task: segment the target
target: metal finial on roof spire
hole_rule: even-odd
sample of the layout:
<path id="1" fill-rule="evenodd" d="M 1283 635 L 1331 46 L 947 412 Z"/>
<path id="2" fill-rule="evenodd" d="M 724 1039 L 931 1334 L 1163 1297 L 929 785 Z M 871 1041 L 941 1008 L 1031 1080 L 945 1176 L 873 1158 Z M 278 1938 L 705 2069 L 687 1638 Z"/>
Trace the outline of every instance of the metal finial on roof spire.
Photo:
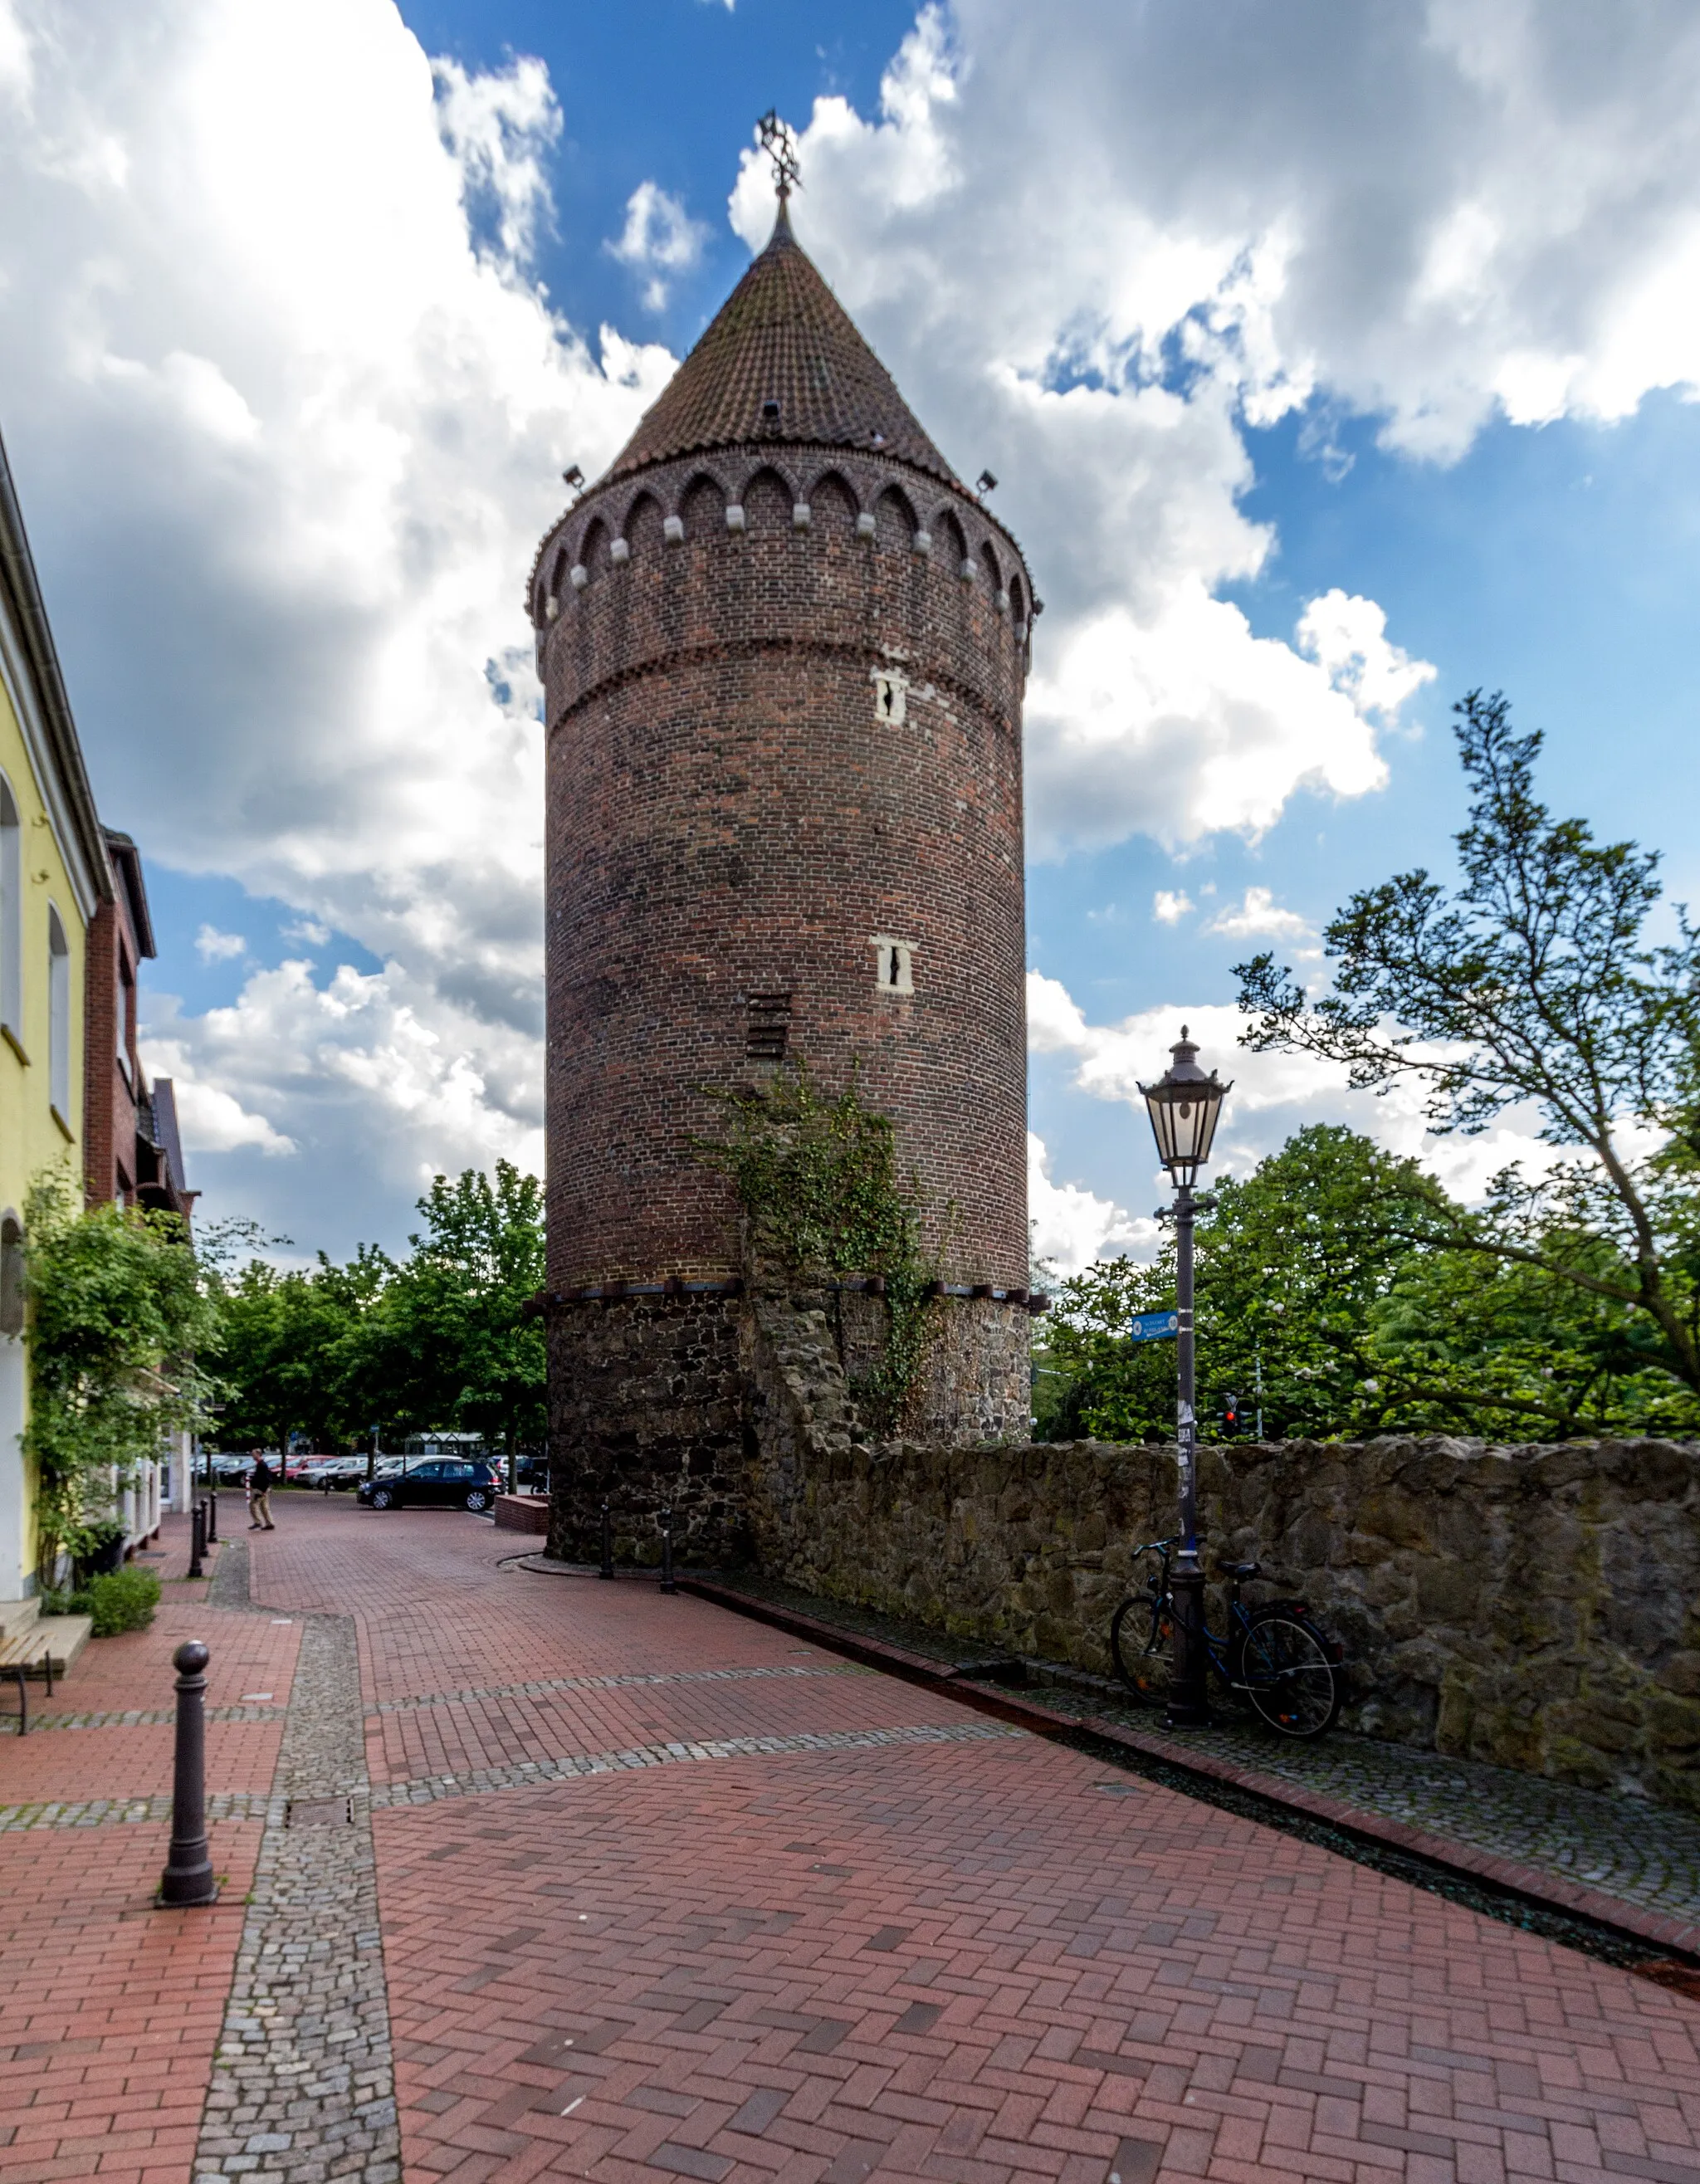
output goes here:
<path id="1" fill-rule="evenodd" d="M 800 185 L 800 170 L 795 150 L 795 137 L 789 125 L 778 117 L 776 109 L 770 109 L 757 123 L 760 146 L 773 163 L 777 195 L 783 209 L 793 188 Z"/>

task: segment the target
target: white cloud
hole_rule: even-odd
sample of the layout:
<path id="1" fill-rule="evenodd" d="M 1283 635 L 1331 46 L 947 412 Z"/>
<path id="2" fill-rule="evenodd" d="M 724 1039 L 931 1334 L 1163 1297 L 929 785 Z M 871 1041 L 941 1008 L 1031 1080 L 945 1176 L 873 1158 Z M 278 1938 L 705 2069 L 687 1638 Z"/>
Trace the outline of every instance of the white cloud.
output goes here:
<path id="1" fill-rule="evenodd" d="M 642 294 L 646 308 L 658 311 L 665 306 L 669 292 L 668 276 L 688 270 L 698 263 L 709 231 L 705 225 L 689 218 L 680 201 L 650 180 L 643 181 L 627 200 L 626 222 L 620 237 L 605 246 L 612 256 L 638 270 L 649 272 Z"/>
<path id="2" fill-rule="evenodd" d="M 1304 917 L 1276 904 L 1269 889 L 1249 885 L 1239 906 L 1225 906 L 1207 924 L 1206 931 L 1238 939 L 1263 936 L 1294 941 L 1314 939 L 1314 930 Z"/>
<path id="3" fill-rule="evenodd" d="M 1396 719 L 1402 706 L 1437 674 L 1432 664 L 1415 660 L 1385 638 L 1385 613 L 1375 602 L 1335 588 L 1309 603 L 1297 628 L 1298 649 L 1321 666 L 1334 688 L 1345 694 L 1361 714 L 1378 714 L 1385 722 Z"/>
<path id="4" fill-rule="evenodd" d="M 1295 647 L 1258 636 L 1220 588 L 1258 575 L 1274 542 L 1240 505 L 1251 476 L 1245 429 L 1314 401 L 1313 444 L 1327 450 L 1329 418 L 1368 414 L 1401 450 L 1450 460 L 1491 418 L 1619 417 L 1653 387 L 1700 387 L 1700 14 L 1655 4 L 1630 15 L 1501 0 L 1435 0 L 1403 8 L 1238 8 L 1225 42 L 1208 10 L 1135 8 L 1092 0 L 1059 13 L 1002 0 L 959 0 L 951 13 L 927 9 L 888 72 L 876 116 L 823 98 L 802 134 L 798 228 L 965 476 L 989 462 L 1047 600 L 1028 709 L 1033 838 L 1040 855 L 1145 831 L 1168 844 L 1270 826 L 1299 789 L 1354 799 L 1386 779 L 1376 741 L 1433 674 L 1388 636 L 1379 604 L 1331 588 L 1306 608 Z M 771 190 L 752 154 L 732 197 L 733 226 L 754 242 L 772 220 Z"/>
<path id="5" fill-rule="evenodd" d="M 673 368 L 671 356 L 606 331 L 594 350 L 552 314 L 524 261 L 549 213 L 544 172 L 559 120 L 541 65 L 522 59 L 488 76 L 431 63 L 386 0 L 191 0 L 159 15 L 108 1 L 13 0 L 0 53 L 14 98 L 0 131 L 0 342 L 7 356 L 6 435 L 103 808 L 134 832 L 150 861 L 235 876 L 254 894 L 283 899 L 320 935 L 344 931 L 386 964 L 416 1028 L 402 1101 L 334 1041 L 309 1042 L 343 1106 L 336 1135 L 286 1043 L 259 1038 L 253 1051 L 177 1021 L 190 1165 L 213 1153 L 274 1226 L 300 1226 L 271 1172 L 241 1165 L 264 1138 L 217 1106 L 213 1091 L 314 1151 L 333 1239 L 395 1228 L 391 1176 L 479 1145 L 535 1148 L 541 999 L 541 742 L 522 588 L 538 538 L 559 511 L 565 463 L 605 464 Z"/>
<path id="6" fill-rule="evenodd" d="M 194 942 L 196 951 L 203 963 L 238 959 L 247 953 L 247 942 L 242 935 L 223 933 L 209 923 L 202 922 Z"/>
<path id="7" fill-rule="evenodd" d="M 541 1081 L 538 1044 L 522 1031 L 487 1032 L 476 1051 L 465 1041 L 463 1012 L 396 962 L 368 975 L 343 965 L 321 985 L 304 960 L 251 973 L 233 1004 L 188 1017 L 168 997 L 151 996 L 142 1051 L 149 1072 L 174 1079 L 187 1142 L 196 1149 L 196 1181 L 217 1186 L 221 1198 L 258 1197 L 268 1218 L 301 1241 L 339 1230 L 351 1188 L 365 1201 L 404 1213 L 435 1172 L 488 1166 L 499 1156 L 541 1173 Z M 267 1156 L 298 1152 L 287 1178 L 271 1185 L 241 1156 L 251 1147 Z M 287 1134 L 265 1118 L 287 1115 Z"/>
<path id="8" fill-rule="evenodd" d="M 1029 1050 L 1071 1059 L 1074 1089 L 1134 1109 L 1141 1132 L 1146 1128 L 1139 1084 L 1160 1076 L 1184 1025 L 1201 1047 L 1200 1061 L 1233 1087 L 1223 1106 L 1213 1154 L 1216 1173 L 1243 1177 L 1301 1128 L 1313 1123 L 1344 1123 L 1396 1155 L 1418 1158 L 1452 1194 L 1467 1202 L 1480 1201 L 1493 1174 L 1516 1161 L 1539 1173 L 1558 1156 L 1538 1136 L 1538 1117 L 1531 1112 L 1512 1112 L 1480 1137 L 1435 1137 L 1425 1128 L 1420 1089 L 1407 1081 L 1380 1095 L 1351 1089 L 1345 1070 L 1303 1055 L 1255 1053 L 1237 1044 L 1247 1021 L 1235 1006 L 1218 1004 L 1166 1004 L 1139 1011 L 1114 1025 L 1091 1025 L 1062 981 L 1036 972 L 1028 973 L 1027 992 Z M 1168 1187 L 1152 1150 L 1151 1185 L 1159 1194 Z"/>
<path id="9" fill-rule="evenodd" d="M 438 98 L 438 126 L 445 145 L 461 172 L 463 197 L 476 216 L 486 204 L 496 213 L 496 262 L 521 263 L 531 256 L 539 219 L 547 215 L 551 203 L 543 158 L 560 134 L 560 116 L 543 63 L 532 57 L 520 57 L 504 71 L 470 75 L 453 59 L 439 58 L 432 64 Z"/>
<path id="10" fill-rule="evenodd" d="M 201 1155 L 226 1153 L 252 1145 L 268 1158 L 294 1154 L 298 1149 L 293 1140 L 276 1132 L 265 1117 L 248 1112 L 230 1091 L 192 1077 L 180 1075 L 173 1080 L 177 1114 L 184 1139 Z"/>
<path id="11" fill-rule="evenodd" d="M 1102 1257 L 1126 1255 L 1143 1258 L 1157 1256 L 1158 1232 L 1156 1223 L 1149 1217 L 1136 1219 L 1112 1202 L 1079 1184 L 1054 1182 L 1051 1174 L 1052 1161 L 1042 1139 L 1029 1131 L 1028 1193 L 1035 1254 L 1066 1278 Z"/>
<path id="12" fill-rule="evenodd" d="M 665 381 L 672 359 L 605 327 L 593 344 L 555 316 L 531 274 L 560 118 L 541 65 L 433 66 L 388 0 L 185 0 L 162 12 L 101 0 L 0 0 L 0 314 L 9 444 L 103 803 L 153 857 L 289 902 L 309 938 L 346 931 L 385 965 L 360 1006 L 244 988 L 254 1049 L 170 1018 L 185 1076 L 304 1150 L 275 1169 L 350 1202 L 463 1147 L 537 1145 L 542 766 L 521 584 L 571 460 L 594 474 Z M 965 476 L 989 462 L 1047 598 L 1029 710 L 1033 840 L 1045 855 L 1143 831 L 1170 844 L 1270 827 L 1297 793 L 1361 798 L 1387 777 L 1378 742 L 1427 679 L 1372 601 L 1329 588 L 1306 607 L 1292 645 L 1258 633 L 1223 588 L 1257 578 L 1278 543 L 1242 504 L 1254 478 L 1246 428 L 1314 400 L 1313 421 L 1367 412 L 1400 449 L 1450 460 L 1491 417 L 1622 416 L 1653 387 L 1700 387 L 1700 15 L 1661 6 L 1591 12 L 1507 0 L 1434 0 L 1407 8 L 1240 9 L 1224 42 L 1207 11 L 960 0 L 951 19 L 928 11 L 889 71 L 878 115 L 822 99 L 805 136 L 799 230 Z M 691 222 L 658 190 L 630 231 L 655 281 L 682 270 Z M 265 1138 L 203 1100 L 190 1134 L 250 1182 Z M 733 193 L 735 225 L 758 241 L 772 222 L 772 188 L 752 158 Z M 1121 1028 L 1082 1027 L 1077 1067 L 1112 1084 Z M 318 1077 L 265 1029 L 290 1016 Z"/>
<path id="13" fill-rule="evenodd" d="M 1028 691 L 1028 806 L 1034 849 L 1041 855 L 1111 843 L 1137 831 L 1179 847 L 1220 828 L 1256 836 L 1276 822 L 1295 790 L 1303 786 L 1345 798 L 1383 787 L 1387 776 L 1369 719 L 1327 673 L 1278 640 L 1256 638 L 1239 607 L 1211 597 L 1201 580 L 1177 587 L 1148 620 L 1120 605 L 1077 619 L 1067 631 L 1054 667 L 1037 666 Z"/>
<path id="14" fill-rule="evenodd" d="M 1192 912 L 1195 905 L 1184 891 L 1160 890 L 1154 894 L 1152 915 L 1157 921 L 1166 925 L 1175 925 Z"/>

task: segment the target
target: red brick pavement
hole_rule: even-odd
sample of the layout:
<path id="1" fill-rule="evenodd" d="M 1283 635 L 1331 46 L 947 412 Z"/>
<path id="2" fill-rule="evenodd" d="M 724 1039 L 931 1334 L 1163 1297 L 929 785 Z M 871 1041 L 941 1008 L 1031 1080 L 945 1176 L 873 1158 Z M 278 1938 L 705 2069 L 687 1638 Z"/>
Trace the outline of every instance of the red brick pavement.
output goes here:
<path id="1" fill-rule="evenodd" d="M 211 1830 L 215 1863 L 225 1882 L 221 1903 L 209 1911 L 158 1913 L 148 1903 L 166 1852 L 163 1830 L 142 1825 L 0 1836 L 0 2179 L 6 2184 L 97 2178 L 108 2184 L 181 2184 L 188 2176 L 213 2053 L 229 1988 L 261 1830 L 256 1823 L 220 1823 Z"/>
<path id="2" fill-rule="evenodd" d="M 405 2151 L 411 2178 L 775 2179 L 782 2184 L 856 2184 L 861 2177 L 1143 2184 L 1167 2177 L 1467 2184 L 1630 2177 L 1700 2184 L 1700 2004 L 1038 1740 L 974 1740 L 686 1761 L 375 1812 L 374 1822 Z M 282 1616 L 320 1607 L 357 1615 L 370 1719 L 376 1780 L 694 1738 L 987 1724 L 943 1694 L 858 1674 L 789 1635 L 637 1584 L 538 1578 L 501 1566 L 515 1543 L 459 1513 L 369 1512 L 280 1496 L 279 1532 L 255 1543 L 255 1592 Z M 164 1851 L 162 1829 L 131 1825 L 0 1835 L 0 2184 L 83 2177 L 185 2184 L 259 1830 L 220 1824 L 214 1854 L 231 1884 L 214 1913 L 159 1914 L 145 1908 Z M 214 1643 L 216 1702 L 287 1689 L 298 1628 L 179 1598 L 148 1632 L 93 1647 L 56 1702 L 81 1711 L 169 1702 L 169 1654 L 181 1619 Z M 106 1754 L 101 1795 L 150 1787 L 154 1732 L 98 1729 L 0 1741 L 0 1782 L 24 1759 L 55 1783 L 86 1778 L 80 1751 Z M 408 1707 L 399 1702 L 524 1682 L 643 1674 L 658 1680 Z M 265 1768 L 257 1739 L 215 1742 L 213 1787 L 244 1787 Z"/>
<path id="3" fill-rule="evenodd" d="M 1700 2184 L 1700 2007 L 1641 1981 L 1051 1745 L 1022 1737 L 691 1762 L 384 1811 L 373 1817 L 409 2173 L 514 2184 L 536 2176 L 746 2177 L 844 2184 L 862 2177 L 1150 2184 L 1157 2176 L 1459 2184 L 1628 2176 Z M 515 1543 L 454 1513 L 371 1513 L 336 1507 L 293 1518 L 255 1556 L 260 1596 L 293 1607 L 346 1607 L 360 1618 L 368 1702 L 557 1677 L 827 1666 L 826 1658 L 783 1634 L 637 1585 L 534 1577 L 499 1567 Z M 676 1680 L 524 1702 L 466 1702 L 377 1717 L 375 1759 L 430 1774 L 688 1736 L 974 1722 L 949 1698 L 877 1677 Z"/>
<path id="4" fill-rule="evenodd" d="M 150 1906 L 168 1844 L 164 1825 L 135 1824 L 0 1834 L 0 2184 L 98 2178 L 103 2184 L 181 2184 L 188 2176 L 212 2055 L 229 1987 L 261 1830 L 253 1822 L 218 1822 L 210 1831 L 215 1864 L 225 1883 L 221 1903 L 211 1911 L 159 1913 Z M 172 1583 L 149 1630 L 92 1641 L 49 1700 L 36 1691 L 36 1717 L 159 1709 L 173 1704 L 172 1651 L 185 1635 L 201 1635 L 212 1646 L 209 1700 L 222 1706 L 262 1691 L 287 1703 L 300 1626 L 206 1607 L 203 1587 Z M 47 1728 L 0 1741 L 0 1804 L 146 1796 L 169 1789 L 171 1730 L 159 1726 Z M 275 1723 L 209 1724 L 209 1789 L 269 1789 L 280 1730 Z M 167 1519 L 168 1568 L 186 1560 L 187 1520 Z"/>

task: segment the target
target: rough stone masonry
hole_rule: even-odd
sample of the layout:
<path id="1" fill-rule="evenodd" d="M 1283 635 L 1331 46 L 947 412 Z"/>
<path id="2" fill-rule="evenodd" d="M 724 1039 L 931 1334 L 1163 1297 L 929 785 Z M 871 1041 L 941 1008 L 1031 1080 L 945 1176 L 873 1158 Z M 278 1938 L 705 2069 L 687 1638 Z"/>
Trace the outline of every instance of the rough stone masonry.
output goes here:
<path id="1" fill-rule="evenodd" d="M 1361 1444 L 1303 1441 L 1207 1448 L 1200 1456 L 1207 1567 L 1256 1558 L 1265 1574 L 1251 1596 L 1301 1596 L 1347 1650 L 1347 1724 L 1391 1740 L 1700 1810 L 1700 1448 L 1658 1440 L 1500 1447 L 1468 1440 L 1384 1438 Z M 749 1363 L 757 1432 L 747 1483 L 751 1558 L 765 1571 L 807 1589 L 869 1605 L 1014 1652 L 1107 1671 L 1109 1624 L 1137 1545 L 1173 1530 L 1177 1496 L 1173 1449 L 1092 1443 L 961 1448 L 903 1442 L 876 1446 L 857 1436 L 825 1304 L 805 1295 L 752 1306 Z"/>

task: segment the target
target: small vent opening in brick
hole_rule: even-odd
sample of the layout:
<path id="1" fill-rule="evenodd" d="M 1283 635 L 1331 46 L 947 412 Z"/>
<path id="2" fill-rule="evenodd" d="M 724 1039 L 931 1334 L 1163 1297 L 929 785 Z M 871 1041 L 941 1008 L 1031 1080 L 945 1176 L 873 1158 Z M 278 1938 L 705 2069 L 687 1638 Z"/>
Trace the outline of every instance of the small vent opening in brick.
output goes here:
<path id="1" fill-rule="evenodd" d="M 778 1061 L 786 1059 L 793 1004 L 791 993 L 751 993 L 747 998 L 746 1058 Z"/>

